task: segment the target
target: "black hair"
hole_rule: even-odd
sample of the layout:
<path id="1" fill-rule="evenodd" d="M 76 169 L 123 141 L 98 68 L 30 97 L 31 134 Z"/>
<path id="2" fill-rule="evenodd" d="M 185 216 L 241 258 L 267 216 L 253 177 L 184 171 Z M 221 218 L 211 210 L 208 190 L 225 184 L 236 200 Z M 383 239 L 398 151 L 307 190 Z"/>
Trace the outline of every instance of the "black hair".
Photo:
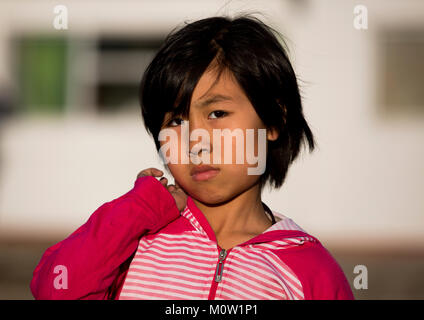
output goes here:
<path id="1" fill-rule="evenodd" d="M 223 16 L 207 18 L 190 23 L 179 29 L 174 29 L 165 39 L 163 44 L 143 75 L 140 87 L 140 101 L 143 120 L 147 131 L 153 136 L 157 150 L 161 149 L 158 138 L 166 113 L 188 116 L 192 93 L 201 76 L 213 62 L 216 62 L 219 77 L 222 71 L 230 71 L 247 96 L 258 115 L 267 128 L 275 128 L 279 133 L 278 140 L 268 141 L 268 148 L 265 171 L 260 178 L 261 189 L 268 182 L 275 188 L 279 188 L 284 182 L 289 166 L 298 156 L 301 145 L 307 142 L 311 152 L 314 148 L 315 144 L 313 135 L 303 115 L 301 98 L 295 73 L 286 52 L 278 38 L 285 44 L 281 35 L 274 29 L 268 26 L 259 19 L 248 15 L 242 15 L 234 18 Z"/>

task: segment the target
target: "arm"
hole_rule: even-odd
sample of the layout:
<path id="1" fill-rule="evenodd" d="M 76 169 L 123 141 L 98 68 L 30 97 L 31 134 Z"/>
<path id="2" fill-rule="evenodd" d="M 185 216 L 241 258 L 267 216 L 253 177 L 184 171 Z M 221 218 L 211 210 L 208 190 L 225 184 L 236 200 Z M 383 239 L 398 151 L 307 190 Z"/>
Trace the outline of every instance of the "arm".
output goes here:
<path id="1" fill-rule="evenodd" d="M 280 258 L 296 275 L 301 282 L 305 300 L 353 300 L 354 296 L 345 275 L 337 262 L 331 255 L 328 250 L 321 245 L 317 239 L 317 242 L 306 242 L 301 246 L 284 250 L 280 250 L 276 253 Z"/>
<path id="2" fill-rule="evenodd" d="M 36 299 L 104 299 L 108 289 L 119 272 L 119 266 L 136 251 L 140 237 L 146 233 L 153 233 L 177 218 L 180 214 L 173 197 L 169 192 L 154 176 L 144 176 L 136 179 L 133 189 L 122 196 L 99 207 L 90 217 L 87 222 L 75 231 L 69 237 L 47 249 L 33 273 L 33 278 L 30 285 L 32 293 Z M 54 284 L 55 278 L 59 276 L 54 270 L 56 266 L 65 266 L 67 271 L 67 289 L 56 289 Z"/>
<path id="3" fill-rule="evenodd" d="M 321 251 L 320 258 L 322 261 L 321 268 L 317 272 L 315 281 L 310 299 L 321 300 L 353 300 L 355 299 L 349 283 L 341 267 L 327 249 L 321 245 L 316 251 Z"/>

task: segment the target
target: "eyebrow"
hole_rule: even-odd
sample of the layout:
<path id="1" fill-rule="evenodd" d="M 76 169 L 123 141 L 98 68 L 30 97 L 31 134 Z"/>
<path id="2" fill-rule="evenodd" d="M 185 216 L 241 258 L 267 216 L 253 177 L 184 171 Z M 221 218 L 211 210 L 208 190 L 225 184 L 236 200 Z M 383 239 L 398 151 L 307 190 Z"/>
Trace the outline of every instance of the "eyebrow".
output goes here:
<path id="1" fill-rule="evenodd" d="M 205 107 L 217 102 L 224 101 L 233 101 L 233 98 L 229 96 L 227 96 L 220 94 L 217 94 L 213 95 L 204 99 L 200 99 L 193 105 L 200 108 Z"/>

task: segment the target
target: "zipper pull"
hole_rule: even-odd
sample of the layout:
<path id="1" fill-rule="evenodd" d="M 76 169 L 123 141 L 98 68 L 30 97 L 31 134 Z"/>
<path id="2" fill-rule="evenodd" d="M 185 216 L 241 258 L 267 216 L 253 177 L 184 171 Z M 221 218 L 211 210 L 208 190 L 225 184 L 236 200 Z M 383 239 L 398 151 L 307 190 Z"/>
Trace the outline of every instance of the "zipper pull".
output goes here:
<path id="1" fill-rule="evenodd" d="M 218 282 L 220 282 L 222 278 L 223 265 L 223 261 L 225 258 L 227 254 L 226 250 L 224 249 L 222 249 L 219 254 L 219 261 L 217 265 L 215 281 Z"/>

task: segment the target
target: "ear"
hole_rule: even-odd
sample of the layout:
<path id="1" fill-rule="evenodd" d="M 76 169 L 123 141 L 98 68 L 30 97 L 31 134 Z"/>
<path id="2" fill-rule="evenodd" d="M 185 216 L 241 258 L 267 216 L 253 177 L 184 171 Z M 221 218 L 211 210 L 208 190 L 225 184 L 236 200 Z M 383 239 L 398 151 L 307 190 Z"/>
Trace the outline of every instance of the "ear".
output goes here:
<path id="1" fill-rule="evenodd" d="M 267 140 L 273 141 L 277 140 L 277 139 L 279 135 L 279 133 L 277 129 L 273 127 L 267 129 Z"/>

